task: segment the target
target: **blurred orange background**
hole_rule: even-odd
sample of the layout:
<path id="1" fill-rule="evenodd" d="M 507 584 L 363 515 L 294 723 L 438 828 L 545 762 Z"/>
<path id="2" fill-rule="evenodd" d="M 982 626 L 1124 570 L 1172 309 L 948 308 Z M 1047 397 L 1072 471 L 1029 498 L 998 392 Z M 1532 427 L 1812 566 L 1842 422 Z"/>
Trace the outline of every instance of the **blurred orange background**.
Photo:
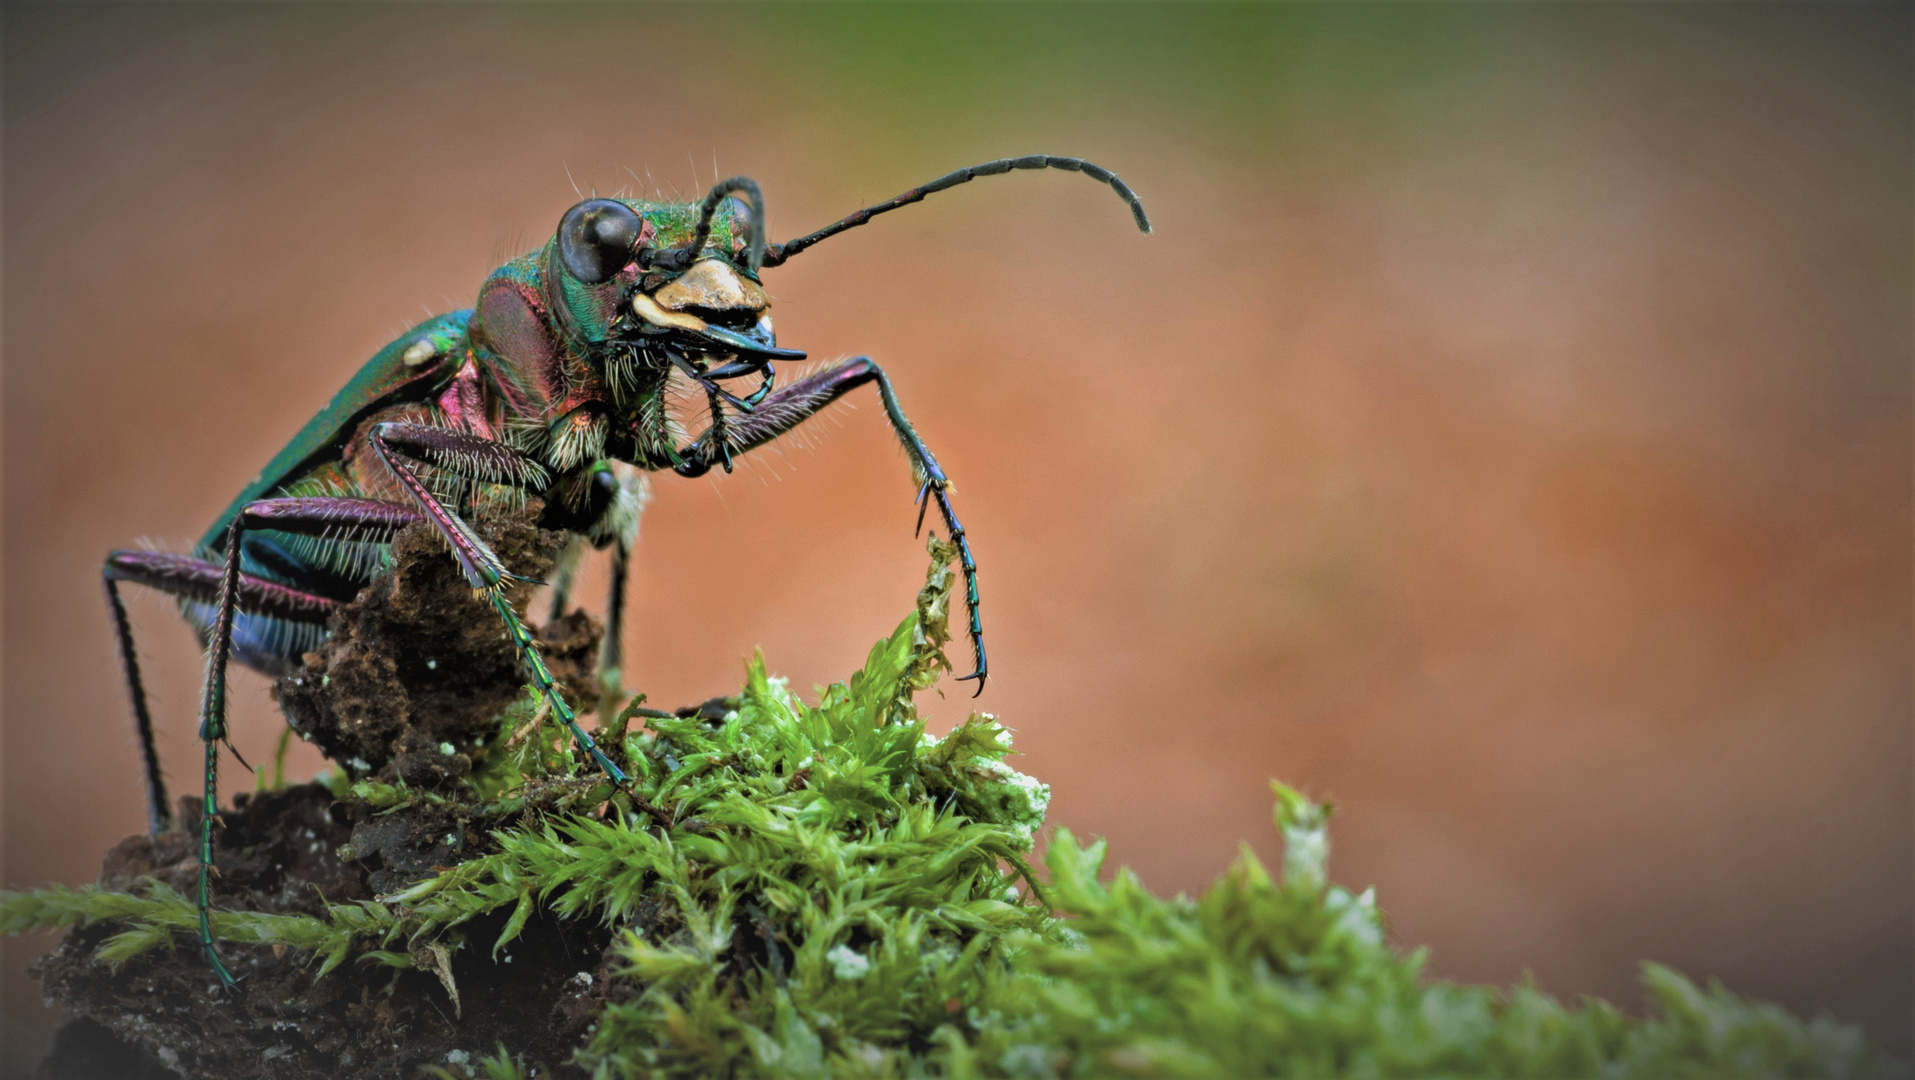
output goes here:
<path id="1" fill-rule="evenodd" d="M 1018 730 L 1019 767 L 1054 785 L 1051 822 L 1099 836 L 1157 892 L 1198 891 L 1245 843 L 1271 859 L 1268 777 L 1337 801 L 1335 879 L 1376 890 L 1400 944 L 1431 947 L 1433 974 L 1637 1002 L 1637 962 L 1651 958 L 1808 1014 L 1827 1012 L 1907 1055 L 1911 1020 L 1911 79 L 1905 6 L 865 8 L 7 7 L 5 18 L 5 884 L 90 881 L 107 846 L 143 826 L 137 757 L 96 572 L 104 552 L 146 538 L 179 550 L 372 352 L 424 314 L 469 305 L 489 268 L 546 237 L 579 188 L 695 191 L 741 171 L 765 185 L 774 240 L 795 235 L 962 164 L 1031 151 L 1085 156 L 1120 172 L 1146 200 L 1159 232 L 1140 237 L 1114 197 L 1079 176 L 1018 174 L 955 189 L 768 272 L 782 342 L 821 359 L 866 352 L 888 367 L 917 426 L 951 472 L 980 563 L 994 678 L 979 704 Z M 755 646 L 801 688 L 845 677 L 908 609 L 923 572 L 908 471 L 871 398 L 795 448 L 714 482 L 661 478 L 636 560 L 627 680 L 668 706 L 730 690 Z M 176 787 L 192 782 L 199 655 L 168 603 L 148 597 L 133 610 Z M 23 969 L 49 938 L 5 946 L 6 1070 L 30 1068 L 50 1020 Z M 255 763 L 280 730 L 263 678 L 238 673 L 237 746 Z M 973 706 L 950 684 L 925 709 L 942 730 Z"/>

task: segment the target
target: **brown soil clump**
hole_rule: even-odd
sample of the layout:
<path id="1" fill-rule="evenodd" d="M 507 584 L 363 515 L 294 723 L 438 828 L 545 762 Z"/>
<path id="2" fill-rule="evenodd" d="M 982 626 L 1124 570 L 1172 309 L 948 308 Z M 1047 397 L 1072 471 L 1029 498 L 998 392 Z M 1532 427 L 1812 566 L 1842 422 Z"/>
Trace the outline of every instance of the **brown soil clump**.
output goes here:
<path id="1" fill-rule="evenodd" d="M 115 969 L 94 957 L 100 944 L 124 927 L 107 922 L 75 930 L 35 968 L 47 995 L 76 1013 L 35 1075 L 40 1080 L 184 1076 L 205 1079 L 271 1077 L 275 1080 L 413 1076 L 424 1066 L 481 1058 L 502 1040 L 544 1075 L 566 1075 L 564 1061 L 581 1040 L 608 987 L 608 931 L 536 917 L 494 963 L 485 947 L 503 927 L 503 915 L 470 926 L 471 946 L 449 955 L 459 1008 L 433 974 L 353 961 L 317 980 L 307 958 L 266 948 L 222 947 L 222 955 L 242 981 L 237 991 L 220 991 L 197 948 L 183 940 L 173 951 L 152 950 Z M 219 906 L 278 913 L 316 913 L 324 902 L 371 898 L 368 870 L 335 854 L 353 832 L 347 813 L 320 784 L 308 784 L 259 795 L 223 815 L 216 857 Z M 147 875 L 189 891 L 196 872 L 190 831 L 128 838 L 113 850 L 102 869 L 102 883 L 116 888 L 137 887 Z M 417 832 L 396 823 L 395 835 Z"/>
<path id="2" fill-rule="evenodd" d="M 471 770 L 471 751 L 493 736 L 497 714 L 525 691 L 524 675 L 496 612 L 470 588 L 439 535 L 421 523 L 398 534 L 392 546 L 393 570 L 374 581 L 356 600 L 333 615 L 327 641 L 307 656 L 301 669 L 276 681 L 273 691 L 292 729 L 357 778 L 372 776 L 428 787 L 442 786 Z M 553 624 L 554 640 L 541 639 L 543 655 L 570 703 L 596 700 L 591 670 L 601 628 L 580 611 Z M 511 572 L 535 580 L 544 578 L 565 535 L 537 529 L 522 517 L 486 521 L 481 529 Z M 520 584 L 511 598 L 522 607 L 532 586 Z"/>
<path id="3" fill-rule="evenodd" d="M 275 1078 L 409 1077 L 434 1064 L 460 1074 L 503 1042 L 542 1077 L 576 1072 L 564 1064 L 609 991 L 608 930 L 536 915 L 494 962 L 489 947 L 504 925 L 504 913 L 465 926 L 469 946 L 446 955 L 458 1005 L 427 963 L 407 970 L 367 961 L 366 946 L 321 980 L 310 958 L 292 951 L 222 945 L 221 954 L 242 983 L 224 992 L 189 937 L 113 968 L 96 957 L 98 946 L 125 927 L 108 922 L 77 928 L 35 968 L 46 994 L 71 1012 L 36 1080 Z M 508 817 L 485 820 L 463 781 L 498 730 L 499 712 L 525 692 L 520 665 L 494 611 L 474 595 L 436 535 L 415 527 L 393 543 L 394 567 L 333 618 L 329 640 L 274 689 L 291 726 L 359 778 L 467 797 L 424 800 L 381 811 L 359 800 L 337 801 L 324 784 L 312 783 L 237 798 L 215 831 L 215 906 L 257 912 L 318 914 L 328 904 L 374 899 L 489 849 L 491 832 L 543 807 L 534 792 Z M 179 826 L 164 834 L 127 837 L 105 858 L 100 883 L 113 890 L 139 891 L 151 878 L 191 897 L 197 878 L 198 799 L 183 799 Z M 594 701 L 592 666 L 601 631 L 590 617 L 574 612 L 540 634 L 547 663 L 572 702 Z M 510 569 L 530 579 L 545 575 L 562 534 L 538 531 L 519 517 L 481 526 Z M 522 586 L 512 598 L 523 607 L 531 586 Z"/>

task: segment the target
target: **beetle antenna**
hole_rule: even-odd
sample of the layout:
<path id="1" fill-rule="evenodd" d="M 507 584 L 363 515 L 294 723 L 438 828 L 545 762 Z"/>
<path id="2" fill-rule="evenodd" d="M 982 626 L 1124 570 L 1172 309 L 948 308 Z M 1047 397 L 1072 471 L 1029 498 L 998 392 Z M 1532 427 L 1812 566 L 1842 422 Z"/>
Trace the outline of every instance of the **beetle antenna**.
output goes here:
<path id="1" fill-rule="evenodd" d="M 923 200 L 926 196 L 983 176 L 999 175 L 1014 170 L 1056 169 L 1082 173 L 1111 187 L 1128 205 L 1141 232 L 1150 233 L 1152 228 L 1141 202 L 1132 190 L 1112 172 L 1082 159 L 1045 155 L 1000 159 L 955 171 L 887 201 L 858 211 L 815 232 L 781 244 L 770 245 L 763 258 L 763 265 L 776 266 L 817 242 L 867 222 L 874 216 Z"/>
<path id="2" fill-rule="evenodd" d="M 746 196 L 751 216 L 749 233 L 748 266 L 754 271 L 764 263 L 767 249 L 764 231 L 764 207 L 762 194 L 755 181 L 747 177 L 739 176 L 723 180 L 714 185 L 699 205 L 699 216 L 693 239 L 688 246 L 675 249 L 666 257 L 655 259 L 652 264 L 662 268 L 683 269 L 689 266 L 708 241 L 713 220 L 719 206 L 727 195 L 738 193 Z"/>

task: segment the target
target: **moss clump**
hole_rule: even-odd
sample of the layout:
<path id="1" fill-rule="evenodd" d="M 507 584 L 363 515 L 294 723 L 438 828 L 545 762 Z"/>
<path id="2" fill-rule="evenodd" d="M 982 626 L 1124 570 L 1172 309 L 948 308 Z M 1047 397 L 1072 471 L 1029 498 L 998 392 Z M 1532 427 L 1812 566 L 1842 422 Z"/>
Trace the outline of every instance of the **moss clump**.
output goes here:
<path id="1" fill-rule="evenodd" d="M 1276 881 L 1248 850 L 1197 900 L 1155 898 L 1126 870 L 1100 885 L 1103 843 L 1083 846 L 1061 829 L 1048 848 L 1049 897 L 1068 921 L 1052 935 L 1014 937 L 1010 970 L 989 980 L 962 1040 L 948 1041 L 939 1056 L 948 1074 L 1041 1077 L 1086 1074 L 1160 1076 L 1852 1077 L 1905 1075 L 1905 1068 L 1872 1055 L 1858 1032 L 1823 1019 L 1804 1024 L 1772 1006 L 1747 1003 L 1715 985 L 1704 991 L 1670 969 L 1645 965 L 1651 1018 L 1633 1021 L 1599 1000 L 1570 1010 L 1529 985 L 1508 992 L 1428 982 L 1421 977 L 1422 953 L 1403 955 L 1385 945 L 1382 918 L 1371 896 L 1326 884 L 1327 811 L 1277 784 L 1277 824 L 1286 837 L 1285 874 Z"/>
<path id="2" fill-rule="evenodd" d="M 1328 883 L 1328 811 L 1278 785 L 1276 821 L 1286 840 L 1284 873 L 1274 878 L 1247 852 L 1198 900 L 1155 898 L 1125 871 L 1100 884 L 1104 848 L 1058 830 L 1047 851 L 1048 883 L 1034 882 L 1027 862 L 1049 790 L 1005 764 L 1010 737 L 990 716 L 975 715 L 942 738 L 928 737 L 911 701 L 944 671 L 950 549 L 934 544 L 932 570 L 915 612 L 872 650 L 862 670 L 808 706 L 754 659 L 739 695 L 668 715 L 633 704 L 611 728 L 645 723 L 618 741 L 636 781 L 623 793 L 578 764 L 529 700 L 507 710 L 466 776 L 427 792 L 389 781 L 334 782 L 330 793 L 357 823 L 342 866 L 403 831 L 369 826 L 412 813 L 487 827 L 456 861 L 373 898 L 323 904 L 308 912 L 219 911 L 213 924 L 237 966 L 352 991 L 303 1005 L 298 1025 L 352 1024 L 370 1001 L 433 998 L 376 1068 L 335 1039 L 290 1040 L 275 1019 L 271 1045 L 228 1057 L 234 1076 L 273 1059 L 276 1075 L 389 1075 L 396 1066 L 444 1077 L 895 1076 L 1900 1076 L 1907 1069 L 1874 1054 L 1855 1031 L 1822 1019 L 1806 1023 L 1655 966 L 1645 969 L 1652 1015 L 1632 1020 L 1600 1001 L 1569 1010 L 1528 985 L 1508 993 L 1425 981 L 1421 956 L 1391 949 L 1373 899 Z M 62 963 L 206 982 L 191 945 L 191 902 L 157 880 L 135 891 L 51 889 L 0 896 L 0 932 L 79 925 Z M 497 995 L 505 964 L 529 971 L 566 931 L 598 943 L 592 963 L 552 963 L 516 1007 L 536 1022 L 562 979 L 567 1009 L 589 1009 L 563 1053 L 468 1028 L 477 986 Z M 214 1061 L 202 1027 L 170 1026 L 160 1009 L 126 1018 L 79 999 L 70 1003 L 170 1064 Z M 272 1005 L 244 999 L 223 1006 L 243 1013 Z M 255 1029 L 233 1024 L 224 1038 L 246 1040 Z"/>

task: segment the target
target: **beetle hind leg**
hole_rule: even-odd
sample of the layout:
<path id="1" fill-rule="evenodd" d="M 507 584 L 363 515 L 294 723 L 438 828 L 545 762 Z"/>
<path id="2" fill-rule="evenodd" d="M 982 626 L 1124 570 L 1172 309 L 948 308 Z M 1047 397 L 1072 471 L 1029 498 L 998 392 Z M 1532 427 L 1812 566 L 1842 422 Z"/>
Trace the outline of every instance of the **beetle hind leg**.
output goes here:
<path id="1" fill-rule="evenodd" d="M 159 832 L 173 825 L 173 816 L 156 747 L 154 729 L 131 624 L 119 587 L 123 581 L 145 586 L 188 603 L 205 604 L 216 601 L 222 566 L 206 560 L 163 552 L 118 550 L 109 553 L 102 567 L 102 578 L 141 751 L 150 831 Z M 269 619 L 289 632 L 297 628 L 323 627 L 335 601 L 243 573 L 238 583 L 240 612 Z"/>
<path id="2" fill-rule="evenodd" d="M 115 577 L 103 575 L 103 582 L 113 624 L 125 682 L 132 707 L 136 731 L 139 742 L 145 783 L 149 832 L 157 834 L 171 826 L 173 819 L 157 751 L 153 726 L 138 660 L 131 625 Z"/>
<path id="3" fill-rule="evenodd" d="M 239 611 L 285 622 L 322 625 L 338 602 L 262 578 L 240 573 L 239 521 L 235 522 L 223 563 L 159 552 L 117 551 L 109 553 L 101 571 L 138 730 L 147 782 L 149 823 L 156 832 L 172 823 L 130 624 L 117 586 L 120 581 L 134 582 L 189 602 L 217 604 L 212 622 L 208 684 L 202 704 L 199 736 L 204 744 L 202 813 L 199 842 L 199 868 L 196 904 L 201 948 L 222 985 L 230 987 L 238 983 L 214 947 L 210 913 L 210 879 L 213 863 L 213 830 L 217 819 L 217 769 L 219 744 L 227 742 L 224 712 L 224 674 L 234 621 Z"/>

